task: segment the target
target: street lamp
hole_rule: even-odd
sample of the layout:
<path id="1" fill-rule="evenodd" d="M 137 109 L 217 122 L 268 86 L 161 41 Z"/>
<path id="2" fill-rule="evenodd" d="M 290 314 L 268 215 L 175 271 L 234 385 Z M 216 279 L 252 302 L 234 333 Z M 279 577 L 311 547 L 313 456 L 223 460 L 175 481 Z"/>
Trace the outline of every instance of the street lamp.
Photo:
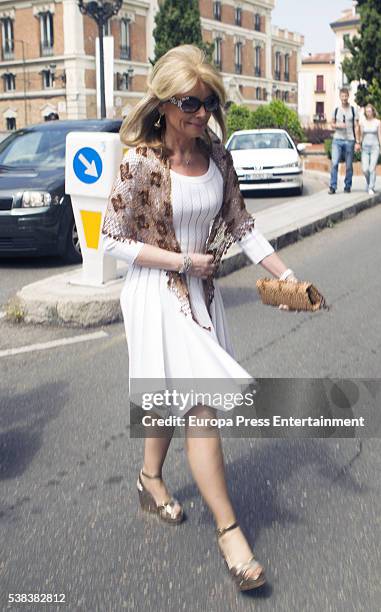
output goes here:
<path id="1" fill-rule="evenodd" d="M 112 16 L 118 13 L 123 3 L 123 0 L 116 0 L 112 2 L 106 2 L 103 0 L 93 0 L 89 2 L 85 2 L 82 0 L 78 0 L 78 6 L 81 13 L 85 15 L 88 14 L 91 18 L 95 20 L 98 26 L 99 48 L 100 76 L 100 90 L 101 112 L 101 118 L 106 118 L 105 92 L 104 60 L 103 37 L 104 26 Z"/>

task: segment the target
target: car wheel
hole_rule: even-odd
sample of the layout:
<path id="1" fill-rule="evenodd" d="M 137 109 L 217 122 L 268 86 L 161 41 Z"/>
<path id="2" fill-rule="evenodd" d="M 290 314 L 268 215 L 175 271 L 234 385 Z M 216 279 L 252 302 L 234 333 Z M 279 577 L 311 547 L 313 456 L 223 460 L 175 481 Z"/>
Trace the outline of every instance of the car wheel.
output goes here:
<path id="1" fill-rule="evenodd" d="M 82 259 L 81 250 L 78 233 L 75 222 L 74 217 L 72 217 L 69 226 L 65 251 L 63 257 L 64 261 L 67 263 L 82 263 Z"/>

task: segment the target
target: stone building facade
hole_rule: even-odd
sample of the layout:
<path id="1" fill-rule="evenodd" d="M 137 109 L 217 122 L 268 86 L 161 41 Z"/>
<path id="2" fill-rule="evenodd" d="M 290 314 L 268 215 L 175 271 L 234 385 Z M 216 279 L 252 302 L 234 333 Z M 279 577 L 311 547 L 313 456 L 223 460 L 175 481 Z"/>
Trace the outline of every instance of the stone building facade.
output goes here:
<path id="1" fill-rule="evenodd" d="M 329 127 L 335 107 L 339 104 L 339 93 L 341 87 L 348 87 L 350 94 L 350 103 L 355 105 L 355 99 L 358 83 L 354 81 L 349 83 L 342 69 L 342 62 L 344 58 L 349 56 L 348 41 L 358 34 L 360 26 L 360 16 L 357 10 L 357 2 L 354 0 L 351 7 L 343 10 L 341 16 L 329 25 L 335 34 L 335 50 L 328 53 L 320 53 L 308 56 L 302 59 L 301 68 L 299 75 L 299 116 L 304 126 L 322 125 L 324 127 Z"/>
<path id="2" fill-rule="evenodd" d="M 96 51 L 97 25 L 91 18 L 80 13 L 76 0 L 0 0 L 0 131 L 11 130 L 42 121 L 52 112 L 57 113 L 60 119 L 95 118 L 99 112 L 96 99 Z M 271 13 L 276 0 L 200 0 L 201 23 L 204 41 L 215 40 L 215 61 L 219 65 L 230 100 L 248 105 L 253 108 L 274 98 L 282 99 L 293 108 L 297 108 L 297 75 L 300 64 L 300 51 L 303 44 L 303 36 L 271 26 Z M 154 57 L 154 17 L 158 8 L 159 0 L 126 0 L 117 16 L 111 19 L 105 30 L 105 36 L 111 37 L 114 48 L 111 60 L 111 95 L 113 102 L 107 111 L 108 116 L 124 117 L 143 95 L 150 66 L 149 59 Z"/>
<path id="3" fill-rule="evenodd" d="M 318 126 L 327 127 L 327 122 L 329 125 L 336 103 L 336 76 L 335 55 L 332 51 L 331 53 L 323 53 L 311 54 L 302 59 L 301 71 L 299 73 L 299 117 L 303 126 L 308 127 Z"/>
<path id="4" fill-rule="evenodd" d="M 353 105 L 358 83 L 356 82 L 349 83 L 341 67 L 343 59 L 350 55 L 346 42 L 358 34 L 360 26 L 360 16 L 357 10 L 357 2 L 354 0 L 352 3 L 352 7 L 346 10 L 342 11 L 342 15 L 336 20 L 329 25 L 335 34 L 336 41 L 335 48 L 335 97 L 337 102 L 339 98 L 339 91 L 342 86 L 348 87 L 350 91 L 350 101 Z"/>
<path id="5" fill-rule="evenodd" d="M 253 108 L 274 98 L 281 99 L 297 109 L 297 73 L 300 62 L 300 50 L 304 41 L 301 35 L 290 32 L 272 26 L 271 15 L 276 0 L 258 0 L 211 2 L 207 0 L 200 0 L 201 21 L 204 40 L 208 42 L 215 41 L 215 61 L 222 73 L 229 99 Z"/>

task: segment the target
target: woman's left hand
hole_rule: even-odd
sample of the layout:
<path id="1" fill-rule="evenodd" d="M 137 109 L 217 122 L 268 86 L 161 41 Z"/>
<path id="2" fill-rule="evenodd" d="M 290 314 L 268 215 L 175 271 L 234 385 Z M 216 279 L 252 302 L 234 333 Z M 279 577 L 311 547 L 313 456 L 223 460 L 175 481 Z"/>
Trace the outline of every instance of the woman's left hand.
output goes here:
<path id="1" fill-rule="evenodd" d="M 291 274 L 291 275 L 287 277 L 287 281 L 296 282 L 298 282 L 298 279 L 293 275 L 295 274 Z M 284 310 L 289 310 L 289 309 L 288 305 L 282 304 L 277 308 Z"/>

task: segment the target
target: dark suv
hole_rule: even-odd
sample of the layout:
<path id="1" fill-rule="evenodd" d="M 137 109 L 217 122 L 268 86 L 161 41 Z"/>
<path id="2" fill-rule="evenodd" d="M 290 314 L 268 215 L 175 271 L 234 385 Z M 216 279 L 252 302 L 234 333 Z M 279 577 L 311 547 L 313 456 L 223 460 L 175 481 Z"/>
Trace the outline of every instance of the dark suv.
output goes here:
<path id="1" fill-rule="evenodd" d="M 121 120 L 102 120 L 58 120 L 35 125 L 15 131 L 0 143 L 0 257 L 60 255 L 68 263 L 81 263 L 82 257 L 70 198 L 65 192 L 65 153 L 66 135 L 72 131 L 98 131 L 119 133 Z"/>

